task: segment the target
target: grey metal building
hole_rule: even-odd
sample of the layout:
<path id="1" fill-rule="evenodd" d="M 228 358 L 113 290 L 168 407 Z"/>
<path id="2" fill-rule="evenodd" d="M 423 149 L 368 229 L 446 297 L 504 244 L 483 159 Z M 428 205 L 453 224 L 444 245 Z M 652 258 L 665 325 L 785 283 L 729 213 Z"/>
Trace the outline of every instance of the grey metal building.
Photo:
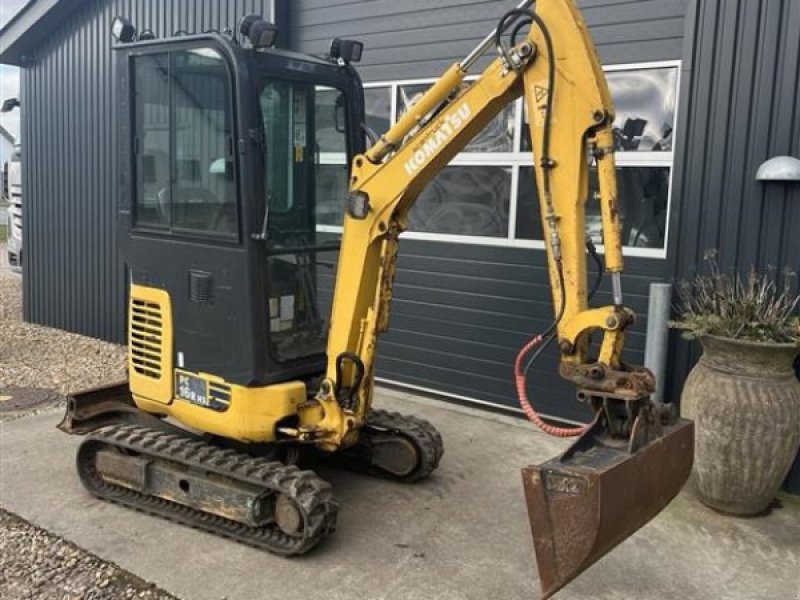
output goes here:
<path id="1" fill-rule="evenodd" d="M 253 12 L 271 16 L 281 26 L 281 44 L 303 52 L 324 54 L 332 36 L 360 38 L 367 46 L 359 69 L 366 83 L 369 120 L 374 129 L 385 128 L 422 89 L 484 36 L 515 0 L 272 0 L 38 0 L 28 5 L 0 34 L 0 62 L 22 65 L 24 184 L 27 191 L 24 308 L 28 320 L 120 342 L 124 334 L 124 269 L 116 249 L 115 212 L 117 171 L 113 151 L 117 146 L 113 100 L 115 78 L 108 25 L 118 13 L 164 37 L 178 30 L 197 31 L 233 27 L 238 17 Z M 692 275 L 707 248 L 719 248 L 724 266 L 798 267 L 800 248 L 800 186 L 756 183 L 754 174 L 763 161 L 775 155 L 800 155 L 800 4 L 794 0 L 579 0 L 604 62 L 618 110 L 619 164 L 627 264 L 627 302 L 644 316 L 649 284 Z M 522 106 L 518 103 L 503 113 L 430 186 L 415 208 L 401 251 L 390 333 L 382 338 L 378 369 L 382 380 L 454 397 L 506 407 L 516 406 L 511 369 L 517 350 L 531 334 L 542 329 L 552 316 Z M 558 380 L 551 355 L 535 370 L 530 395 L 544 413 L 566 419 L 584 417 L 569 388 Z M 696 352 L 675 338 L 671 347 L 668 396 L 676 397 Z M 629 340 L 628 361 L 642 363 L 646 325 L 643 318 Z M 607 303 L 610 291 L 604 288 L 596 301 Z M 589 218 L 590 233 L 597 233 L 596 219 Z"/>

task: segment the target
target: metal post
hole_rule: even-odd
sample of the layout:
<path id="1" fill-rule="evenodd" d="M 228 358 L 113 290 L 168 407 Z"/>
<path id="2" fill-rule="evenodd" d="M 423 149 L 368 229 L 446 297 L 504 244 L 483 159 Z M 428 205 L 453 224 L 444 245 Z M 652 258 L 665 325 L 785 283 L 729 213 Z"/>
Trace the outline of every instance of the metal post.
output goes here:
<path id="1" fill-rule="evenodd" d="M 664 399 L 664 383 L 666 372 L 669 327 L 668 323 L 670 315 L 672 294 L 672 285 L 662 283 L 653 283 L 650 287 L 647 334 L 645 356 L 645 366 L 653 372 L 656 378 L 656 390 L 653 396 L 653 402 L 662 403 Z"/>

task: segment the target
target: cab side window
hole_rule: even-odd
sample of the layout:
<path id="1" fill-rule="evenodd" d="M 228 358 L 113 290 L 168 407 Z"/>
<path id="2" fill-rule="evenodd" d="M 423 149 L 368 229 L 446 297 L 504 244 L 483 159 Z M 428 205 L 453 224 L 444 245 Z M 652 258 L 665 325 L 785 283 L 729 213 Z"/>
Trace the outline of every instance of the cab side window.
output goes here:
<path id="1" fill-rule="evenodd" d="M 166 230 L 171 233 L 204 234 L 228 237 L 236 236 L 238 232 L 237 192 L 235 183 L 233 150 L 234 142 L 229 70 L 226 62 L 220 53 L 209 47 L 135 57 L 134 78 L 136 194 L 135 227 Z"/>
<path id="2" fill-rule="evenodd" d="M 169 202 L 170 170 L 170 107 L 169 58 L 168 54 L 144 55 L 135 59 L 134 92 L 134 101 L 136 112 L 135 145 L 136 175 L 136 224 L 142 226 L 168 228 L 170 224 Z"/>

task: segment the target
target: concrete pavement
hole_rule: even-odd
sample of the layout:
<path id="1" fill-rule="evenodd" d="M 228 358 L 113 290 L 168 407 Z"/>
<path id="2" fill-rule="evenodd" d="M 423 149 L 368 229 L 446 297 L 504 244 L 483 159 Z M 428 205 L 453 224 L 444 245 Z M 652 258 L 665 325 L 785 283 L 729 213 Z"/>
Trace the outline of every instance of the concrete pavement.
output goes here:
<path id="1" fill-rule="evenodd" d="M 83 490 L 74 472 L 74 453 L 79 440 L 54 429 L 61 413 L 48 413 L 0 425 L 0 505 L 186 600 L 322 599 L 441 600 L 532 599 L 538 597 L 538 584 L 519 473 L 520 466 L 548 459 L 567 445 L 537 432 L 523 421 L 380 389 L 376 405 L 415 414 L 431 420 L 442 432 L 446 449 L 441 467 L 430 480 L 410 487 L 329 469 L 320 474 L 332 482 L 341 505 L 337 532 L 307 557 L 283 559 L 197 531 L 96 500 Z M 684 493 L 661 515 L 565 589 L 558 599 L 690 599 L 795 600 L 800 597 L 800 504 L 788 499 L 768 516 L 751 519 L 725 518 L 703 507 L 688 493 Z"/>

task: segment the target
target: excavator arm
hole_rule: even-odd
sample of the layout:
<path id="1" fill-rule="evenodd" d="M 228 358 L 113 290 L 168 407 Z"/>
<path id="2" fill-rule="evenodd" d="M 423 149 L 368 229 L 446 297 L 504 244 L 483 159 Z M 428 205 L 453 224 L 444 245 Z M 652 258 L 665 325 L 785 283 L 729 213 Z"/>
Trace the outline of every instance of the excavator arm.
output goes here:
<path id="1" fill-rule="evenodd" d="M 406 228 L 408 212 L 423 189 L 500 111 L 522 95 L 527 108 L 554 308 L 553 326 L 523 351 L 555 337 L 560 353 L 560 374 L 577 385 L 578 397 L 596 410 L 593 424 L 573 432 L 582 436 L 562 458 L 522 470 L 543 591 L 548 597 L 658 513 L 674 497 L 689 474 L 692 460 L 692 428 L 664 407 L 650 402 L 655 380 L 646 369 L 624 365 L 621 357 L 626 329 L 634 322 L 633 312 L 624 306 L 621 282 L 623 264 L 612 129 L 614 111 L 608 87 L 585 24 L 572 0 L 540 0 L 533 11 L 528 0 L 505 15 L 495 31 L 460 63 L 455 64 L 364 154 L 354 158 L 328 338 L 328 370 L 316 399 L 324 417 L 319 424 L 328 434 L 319 444 L 327 450 L 353 443 L 371 407 L 376 339 L 388 326 L 399 234 Z M 585 215 L 590 159 L 597 165 L 606 272 L 613 278 L 613 305 L 599 308 L 588 307 Z M 493 45 L 500 54 L 473 82 L 464 83 L 471 66 Z M 516 35 L 526 29 L 525 39 L 506 47 L 502 35 L 513 26 Z M 591 352 L 590 334 L 603 334 L 597 352 Z M 524 377 L 518 371 L 518 387 L 524 403 Z M 540 422 L 546 430 L 564 433 Z"/>

